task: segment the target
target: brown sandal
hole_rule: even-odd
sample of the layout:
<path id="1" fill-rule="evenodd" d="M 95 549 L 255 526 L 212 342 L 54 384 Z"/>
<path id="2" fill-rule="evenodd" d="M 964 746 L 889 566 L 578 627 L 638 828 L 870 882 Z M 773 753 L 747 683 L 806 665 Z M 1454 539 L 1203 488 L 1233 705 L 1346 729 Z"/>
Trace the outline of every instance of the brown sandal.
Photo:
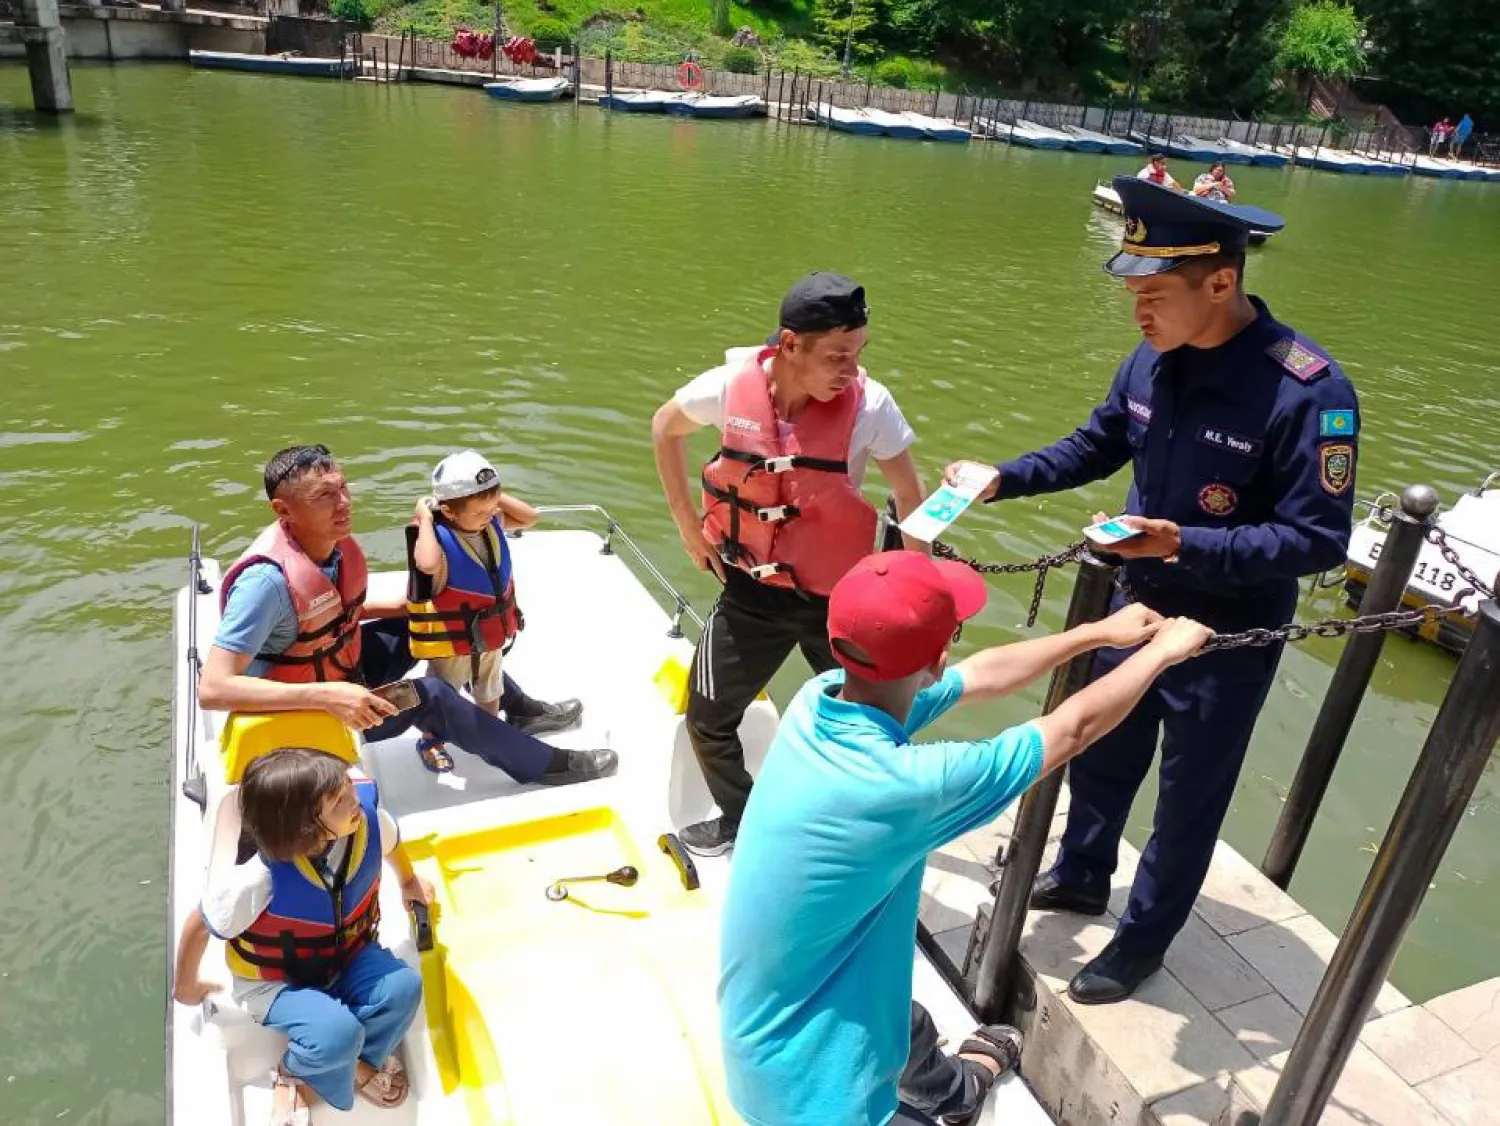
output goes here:
<path id="1" fill-rule="evenodd" d="M 404 1068 L 394 1054 L 363 1084 L 355 1088 L 358 1095 L 374 1105 L 386 1109 L 393 1109 L 405 1103 L 409 1093 L 409 1080 Z"/>
<path id="2" fill-rule="evenodd" d="M 273 1070 L 273 1110 L 268 1126 L 311 1126 L 310 1108 L 302 1096 L 300 1084 L 291 1076 Z M 281 1109 L 275 1109 L 275 1095 L 278 1088 L 289 1088 L 292 1092 L 291 1106 Z"/>

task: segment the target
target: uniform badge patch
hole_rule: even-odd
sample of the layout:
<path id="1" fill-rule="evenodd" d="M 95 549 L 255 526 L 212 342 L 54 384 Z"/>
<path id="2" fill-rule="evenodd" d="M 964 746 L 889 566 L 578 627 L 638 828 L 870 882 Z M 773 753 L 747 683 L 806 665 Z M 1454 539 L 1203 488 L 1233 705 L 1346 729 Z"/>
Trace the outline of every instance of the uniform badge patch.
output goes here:
<path id="1" fill-rule="evenodd" d="M 1147 229 L 1143 221 L 1135 217 L 1127 217 L 1124 232 L 1124 241 L 1134 244 L 1140 244 L 1146 239 Z"/>
<path id="2" fill-rule="evenodd" d="M 1327 493 L 1337 496 L 1346 492 L 1352 484 L 1354 475 L 1354 450 L 1351 444 L 1333 443 L 1320 446 L 1320 478 L 1322 487 Z"/>
<path id="3" fill-rule="evenodd" d="M 1267 353 L 1299 381 L 1309 383 L 1328 368 L 1329 360 L 1316 354 L 1293 338 L 1283 338 L 1267 349 Z"/>
<path id="4" fill-rule="evenodd" d="M 1128 413 L 1138 420 L 1144 423 L 1150 423 L 1152 416 L 1152 410 L 1149 405 L 1131 396 L 1126 396 L 1126 402 Z"/>
<path id="5" fill-rule="evenodd" d="M 1352 437 L 1358 432 L 1354 410 L 1328 410 L 1320 412 L 1320 438 L 1338 437 Z"/>
<path id="6" fill-rule="evenodd" d="M 1201 509 L 1212 516 L 1226 516 L 1232 513 L 1237 506 L 1238 498 L 1234 489 L 1224 483 L 1212 483 L 1203 487 L 1198 494 L 1198 502 Z"/>

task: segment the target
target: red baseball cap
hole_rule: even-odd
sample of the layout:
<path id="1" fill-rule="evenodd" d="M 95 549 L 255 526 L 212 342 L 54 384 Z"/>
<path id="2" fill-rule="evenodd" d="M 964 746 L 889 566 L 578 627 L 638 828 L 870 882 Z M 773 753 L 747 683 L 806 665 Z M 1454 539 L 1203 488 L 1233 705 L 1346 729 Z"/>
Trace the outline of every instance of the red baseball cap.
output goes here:
<path id="1" fill-rule="evenodd" d="M 830 642 L 845 641 L 870 657 L 870 664 L 860 663 L 833 645 L 834 658 L 847 670 L 871 681 L 892 681 L 911 675 L 935 663 L 962 622 L 976 615 L 986 603 L 987 590 L 983 579 L 965 564 L 932 559 L 920 552 L 892 551 L 869 555 L 850 570 L 835 586 L 830 596 L 828 626 Z"/>

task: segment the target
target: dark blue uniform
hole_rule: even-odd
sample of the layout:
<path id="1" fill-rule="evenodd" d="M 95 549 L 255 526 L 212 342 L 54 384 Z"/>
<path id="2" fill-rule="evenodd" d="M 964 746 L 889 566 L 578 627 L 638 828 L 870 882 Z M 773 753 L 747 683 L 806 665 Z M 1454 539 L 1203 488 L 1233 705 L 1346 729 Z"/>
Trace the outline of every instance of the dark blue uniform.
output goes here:
<path id="1" fill-rule="evenodd" d="M 1350 533 L 1359 416 L 1354 387 L 1325 352 L 1273 318 L 1262 302 L 1253 298 L 1259 317 L 1231 340 L 1215 349 L 1182 348 L 1161 354 L 1143 342 L 1126 360 L 1087 424 L 1054 445 L 1000 465 L 999 498 L 1020 497 L 1068 489 L 1109 476 L 1129 463 L 1134 474 L 1125 512 L 1174 522 L 1181 526 L 1181 551 L 1176 561 L 1128 560 L 1124 571 L 1136 599 L 1167 616 L 1191 616 L 1219 632 L 1282 625 L 1292 617 L 1299 578 L 1343 563 Z M 1186 920 L 1203 882 L 1251 735 L 1280 657 L 1280 647 L 1221 650 L 1168 669 L 1124 723 L 1069 766 L 1071 805 L 1056 874 L 1066 885 L 1097 886 L 1112 874 L 1129 808 L 1162 739 L 1160 790 L 1153 833 L 1145 849 L 1115 943 L 1130 956 L 1161 955 Z M 1105 649 L 1095 659 L 1095 677 L 1113 669 L 1127 654 Z"/>

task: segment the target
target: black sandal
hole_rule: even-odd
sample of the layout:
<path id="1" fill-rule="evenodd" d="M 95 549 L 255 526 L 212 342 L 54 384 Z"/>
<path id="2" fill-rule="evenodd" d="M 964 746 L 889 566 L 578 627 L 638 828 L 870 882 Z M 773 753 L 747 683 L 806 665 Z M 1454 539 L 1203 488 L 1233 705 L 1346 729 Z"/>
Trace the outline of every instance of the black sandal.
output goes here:
<path id="1" fill-rule="evenodd" d="M 1022 1034 L 1014 1027 L 1002 1024 L 981 1026 L 959 1046 L 957 1056 L 976 1055 L 986 1057 L 1000 1069 L 993 1073 L 986 1067 L 973 1061 L 961 1061 L 968 1065 L 965 1070 L 974 1077 L 977 1087 L 974 1099 L 974 1109 L 967 1114 L 944 1117 L 943 1122 L 948 1126 L 971 1126 L 978 1121 L 989 1092 L 997 1081 L 1008 1073 L 1019 1070 L 1023 1041 Z"/>

